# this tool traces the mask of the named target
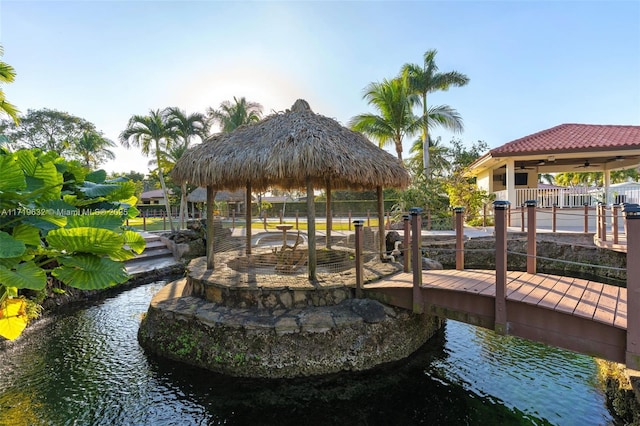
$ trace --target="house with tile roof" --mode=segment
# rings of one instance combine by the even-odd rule
[[[496,199],[509,201],[514,206],[521,206],[526,200],[537,200],[540,207],[551,207],[554,203],[559,207],[580,207],[586,204],[593,205],[600,201],[615,203],[626,188],[622,186],[612,192],[610,181],[611,171],[640,167],[640,126],[620,125],[562,124],[512,141],[491,150],[470,165],[468,176],[475,177],[478,187],[496,195]],[[568,172],[603,172],[604,184],[597,194],[584,188],[540,188],[538,176],[542,174]],[[626,202],[640,203],[640,196],[635,185],[629,185],[631,192],[624,197]]]

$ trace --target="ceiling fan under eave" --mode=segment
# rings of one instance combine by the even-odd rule
[[[600,164],[594,164],[589,161],[590,160],[585,160],[585,162],[581,165],[575,166],[575,168],[582,168],[587,169],[590,167],[600,166],[598,165]]]
[[[518,167],[519,170],[535,170],[535,168],[531,167],[526,167],[526,162],[520,162],[519,166]]]

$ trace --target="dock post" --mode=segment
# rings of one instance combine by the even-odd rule
[[[640,370],[640,262],[637,261],[640,257],[640,206],[636,205],[625,205],[623,210],[627,223],[627,332],[626,363],[627,369]]]
[[[411,271],[411,263],[410,258],[411,254],[411,250],[410,243],[411,245],[410,232],[410,219],[409,215],[403,215],[404,234],[403,237],[403,271],[407,273]]]
[[[521,232],[524,232],[525,230],[525,205],[523,202],[520,207],[521,219],[520,217],[521,227]]]
[[[525,204],[527,208],[527,273],[536,274],[537,255],[536,236],[536,208],[537,200],[526,200]]]
[[[455,207],[454,210],[455,214],[455,218],[456,242],[456,270],[464,270],[464,227],[463,223],[464,217],[463,215],[464,211],[464,207]]]
[[[411,250],[412,258],[413,280],[413,300],[412,304],[414,313],[422,313],[424,308],[423,304],[421,291],[422,279],[422,272],[421,229],[420,216],[423,209],[415,207],[410,209],[412,233],[412,246]]]
[[[354,220],[353,223],[355,227],[355,258],[356,280],[356,298],[362,298],[363,278],[363,227],[364,221],[360,220]]]
[[[588,218],[589,210],[589,205],[588,203],[584,203],[584,233],[588,233],[589,225],[589,216]]]
[[[613,244],[618,244],[619,242],[619,231],[618,227],[619,225],[618,221],[619,205],[615,204],[613,205],[612,206],[612,226]]]
[[[640,257],[640,206],[631,204],[624,205],[624,215],[627,221],[627,344],[626,363],[628,369],[636,370],[640,370],[640,262],[637,261]]]
[[[495,304],[495,323],[494,328],[497,334],[507,335],[506,289],[507,261],[507,229],[505,215],[510,203],[507,201],[494,201],[494,208],[495,229],[496,243],[496,281]]]
[[[555,233],[556,233],[557,229],[557,204],[554,203],[552,207],[552,232]]]

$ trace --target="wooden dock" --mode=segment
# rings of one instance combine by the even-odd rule
[[[517,336],[619,362],[625,363],[627,316],[627,289],[582,279],[544,274],[532,274],[510,270],[507,274],[506,309],[507,321],[506,334]],[[488,328],[495,329],[496,293],[496,272],[488,270],[439,270],[423,272],[420,290],[423,312]],[[413,275],[409,273],[400,273],[364,286],[365,295],[393,305],[409,309],[413,309]]]

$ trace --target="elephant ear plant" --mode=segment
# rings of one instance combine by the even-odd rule
[[[2,175],[0,182],[0,336],[11,341],[20,335],[30,319],[39,316],[40,306],[20,294],[26,289],[45,294],[49,291],[60,291],[60,284],[84,290],[102,289],[125,282],[129,278],[122,262],[145,250],[145,240],[140,234],[123,226],[126,219],[137,216],[135,186],[127,180],[106,180],[106,173],[101,170],[90,172],[75,161],[67,161],[54,152],[44,153],[36,149],[11,152],[0,146],[0,168]]]

